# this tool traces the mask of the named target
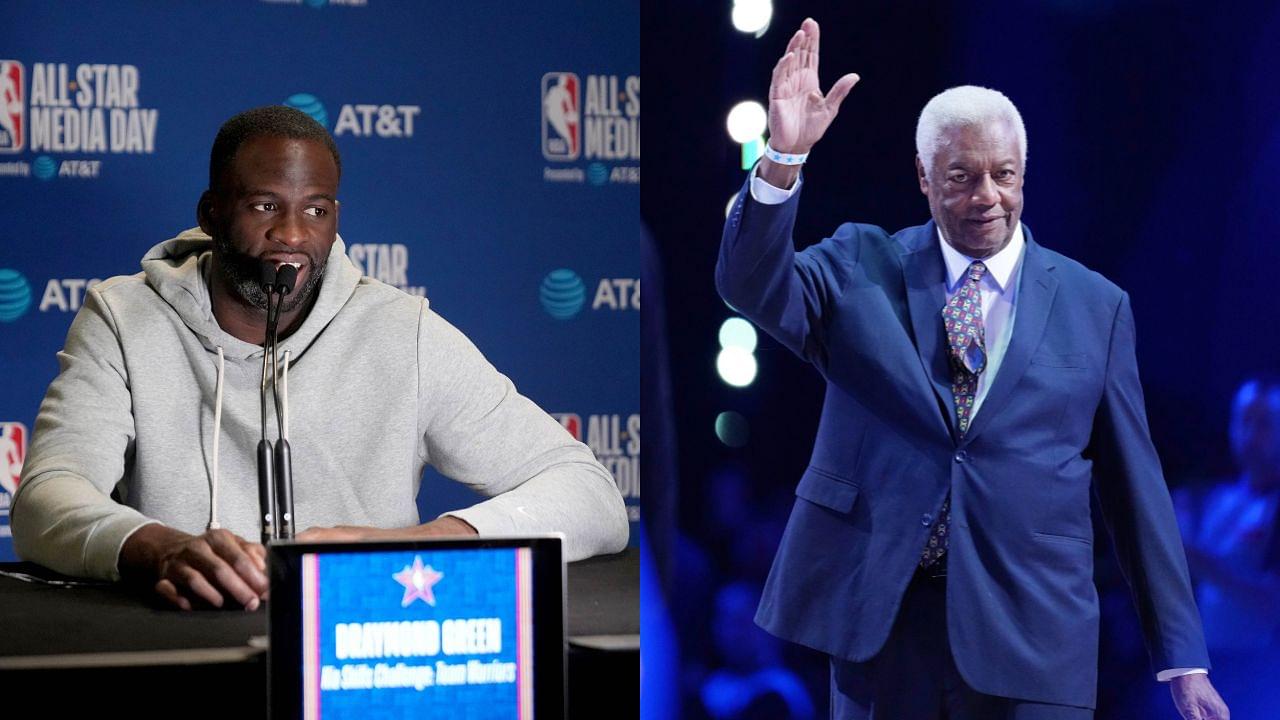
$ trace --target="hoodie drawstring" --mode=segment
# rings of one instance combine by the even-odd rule
[[[217,504],[219,473],[219,458],[220,430],[225,372],[224,348],[217,346],[218,357],[215,396],[212,472],[211,476],[210,515],[207,529],[220,529],[217,519]],[[289,422],[287,380],[288,370],[290,363],[290,351],[285,351],[278,384],[280,391],[282,406],[282,438],[287,440],[289,435]]]
[[[212,471],[210,503],[210,517],[207,529],[217,529],[221,526],[218,524],[216,508],[218,490],[219,468],[219,442],[225,368],[223,347],[217,346],[218,359],[215,398]]]

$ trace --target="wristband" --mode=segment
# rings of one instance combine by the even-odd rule
[[[767,143],[763,154],[771,161],[778,164],[787,165],[801,165],[805,163],[809,153],[799,154],[781,153],[774,149]]]

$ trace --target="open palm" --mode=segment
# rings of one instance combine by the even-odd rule
[[[769,94],[769,129],[771,146],[780,152],[805,153],[821,138],[838,112],[840,105],[859,78],[856,74],[848,74],[840,78],[825,97],[820,90],[818,74],[819,54],[819,27],[817,22],[807,18],[799,29],[791,38],[784,54],[774,67]]]

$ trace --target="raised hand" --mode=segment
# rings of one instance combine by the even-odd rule
[[[771,146],[776,150],[787,153],[806,153],[824,134],[836,115],[842,102],[859,79],[858,74],[850,73],[840,78],[825,97],[820,90],[818,73],[819,57],[819,25],[812,19],[806,19],[799,30],[791,37],[785,53],[774,67],[769,93],[768,120]]]
[[[824,134],[839,110],[840,105],[859,79],[857,74],[850,73],[840,78],[824,97],[820,89],[818,74],[819,46],[819,25],[809,17],[791,38],[785,52],[774,68],[769,93],[768,121],[771,147],[780,152],[792,154],[806,154]],[[760,175],[767,182],[777,187],[789,189],[799,176],[799,166],[774,164],[765,157],[760,163]]]

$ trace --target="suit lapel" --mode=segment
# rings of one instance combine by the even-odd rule
[[[1029,230],[1024,226],[1026,241],[1022,271],[1014,315],[1012,335],[1001,366],[983,402],[965,435],[965,442],[971,442],[989,423],[990,417],[997,414],[1010,397],[1017,384],[1028,368],[1030,361],[1044,334],[1058,285],[1058,281],[1052,272],[1053,266],[1032,239]]]
[[[909,311],[917,352],[924,371],[935,393],[948,428],[954,437],[955,432],[950,373],[947,363],[946,344],[941,312],[946,300],[946,274],[942,255],[937,243],[935,224],[931,221],[903,238],[904,249],[902,261]]]

